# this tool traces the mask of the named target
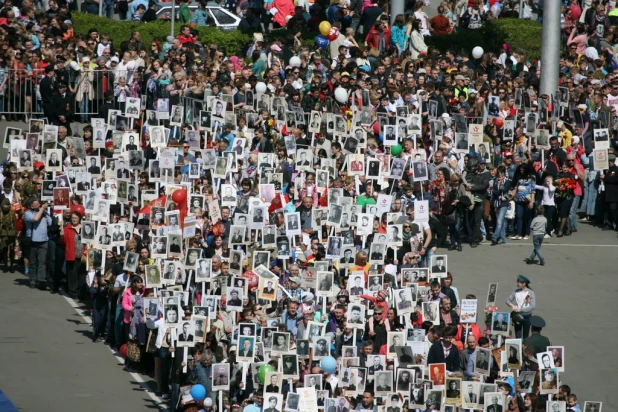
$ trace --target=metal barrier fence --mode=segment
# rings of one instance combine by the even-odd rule
[[[133,71],[121,72],[102,70],[90,70],[86,72],[67,69],[69,88],[66,92],[74,94],[74,111],[73,122],[89,123],[91,117],[97,117],[104,102],[104,90],[113,91],[120,77],[125,77],[127,88],[132,84]],[[46,116],[40,91],[40,83],[45,74],[34,73],[19,69],[6,69],[7,78],[4,96],[0,96],[0,115],[15,116],[22,116],[27,115],[33,118],[41,118]],[[146,96],[146,104],[145,109],[154,111],[156,98],[169,98],[169,108],[173,105],[181,105],[184,109],[184,121],[190,124],[197,121],[201,110],[206,110],[206,100],[171,93],[163,86],[151,83],[147,79],[139,82],[140,90],[139,96]],[[116,109],[124,110],[124,103],[118,102],[118,96],[114,95],[114,105]]]
[[[89,117],[97,116],[104,101],[105,91],[113,91],[120,77],[125,77],[127,88],[132,84],[133,71],[119,72],[111,70],[98,70],[78,71],[68,68],[63,74],[68,80],[68,92],[74,94],[74,121],[88,121]],[[7,78],[4,94],[0,103],[0,114],[9,115],[28,115],[36,118],[45,116],[40,89],[40,83],[44,76],[44,71],[38,71],[30,72],[24,69],[6,69],[5,74]],[[147,90],[146,81],[140,81],[140,90],[148,96],[147,102],[153,102],[158,94],[158,90]],[[114,96],[114,105],[119,109],[118,97]]]

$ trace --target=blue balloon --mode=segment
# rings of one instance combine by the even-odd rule
[[[206,396],[206,389],[203,385],[199,384],[197,384],[192,386],[191,391],[191,395],[193,399],[197,402],[201,402]]]
[[[328,357],[324,357],[321,361],[321,369],[329,373],[335,373],[336,371],[336,367],[337,363],[335,359],[331,356],[326,356]]]
[[[329,43],[329,41],[327,37],[321,34],[319,34],[316,38],[316,45],[317,43],[318,47],[323,48],[327,47]]]

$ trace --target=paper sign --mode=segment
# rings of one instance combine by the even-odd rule
[[[475,145],[483,142],[483,125],[481,124],[470,124],[469,127],[469,143],[470,145],[475,144]]]
[[[218,201],[217,200],[213,200],[213,201],[208,202],[208,207],[211,221],[215,222],[221,219],[221,213]]]
[[[384,194],[379,194],[377,199],[378,211],[379,215],[381,215],[390,211],[391,210],[392,196]]]
[[[477,313],[477,299],[462,299],[460,307],[460,323],[476,323]]]
[[[414,203],[414,212],[415,214],[414,221],[421,222],[429,222],[429,206],[427,200],[416,200]]]
[[[299,412],[318,412],[317,402],[317,398],[316,394],[315,387],[303,387],[301,388],[297,388],[297,392],[299,393],[299,403],[298,408]]]
[[[183,238],[195,237],[196,227],[196,217],[194,216],[188,216],[184,218]]]

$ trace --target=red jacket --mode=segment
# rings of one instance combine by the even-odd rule
[[[373,27],[367,35],[365,39],[369,47],[379,48],[379,34],[378,30]],[[389,26],[383,33],[384,34],[385,50],[388,50],[390,47],[390,43],[391,31]]]
[[[64,226],[65,256],[65,261],[75,261],[76,259],[75,254],[76,256],[76,250],[75,238],[74,234],[77,232],[73,226],[69,223]]]

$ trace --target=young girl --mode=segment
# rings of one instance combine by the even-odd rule
[[[530,264],[534,263],[535,256],[538,256],[540,261],[540,265],[545,266],[545,260],[541,252],[541,246],[543,242],[546,232],[547,219],[544,215],[544,208],[542,205],[537,207],[537,215],[532,221],[530,226],[531,234],[533,238],[533,244],[534,248],[530,258],[525,259],[526,263]]]

